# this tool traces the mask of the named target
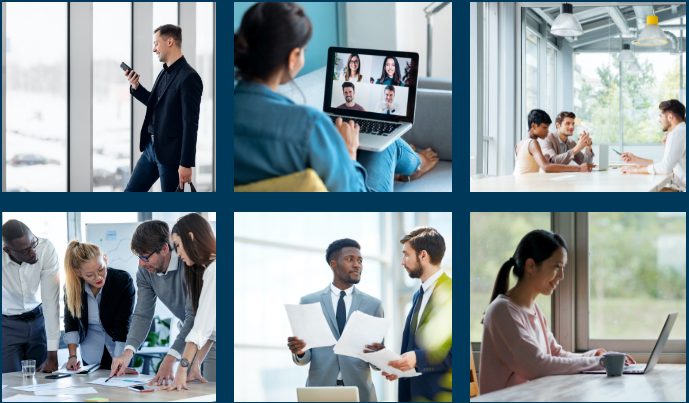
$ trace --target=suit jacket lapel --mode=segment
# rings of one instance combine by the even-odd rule
[[[350,309],[348,313],[347,314],[347,320],[349,320],[349,318],[353,312],[359,310],[362,300],[362,298],[356,288],[354,288],[352,292],[352,301]]]
[[[435,291],[442,287],[445,282],[449,280],[449,277],[444,273],[439,277],[434,286],[432,293],[426,306],[424,310],[419,319],[419,323],[417,329],[421,327],[421,325],[426,323],[430,314],[435,307],[437,299],[433,297],[437,295]]]
[[[340,336],[338,329],[331,298],[330,293],[330,285],[324,289],[321,295],[321,302],[324,312],[326,318],[328,322],[330,329],[337,340]]]
[[[172,82],[178,73],[179,67],[174,73],[170,73],[167,80],[165,87],[161,89],[161,92],[159,98],[162,98]]]

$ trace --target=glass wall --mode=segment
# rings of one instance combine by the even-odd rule
[[[7,191],[67,191],[67,3],[48,3],[6,2],[6,62],[6,128],[6,179]]]
[[[121,61],[132,67],[132,8],[131,3],[105,3],[95,2],[93,6],[93,191],[123,191],[131,173],[131,96],[129,92],[129,85],[120,66]]]
[[[214,120],[214,97],[215,87],[214,83],[215,13],[215,3],[209,2],[196,3],[196,63],[194,67],[203,80],[203,91],[200,110],[196,158],[196,175],[195,184],[198,191],[212,191],[213,165]]]

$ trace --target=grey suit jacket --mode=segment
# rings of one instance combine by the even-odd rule
[[[348,356],[336,355],[333,350],[333,346],[323,347],[308,349],[302,358],[292,355],[294,362],[298,365],[310,364],[306,386],[336,386],[338,372],[342,373],[342,379],[345,386],[358,386],[360,401],[377,401],[375,390],[372,380],[369,364],[362,360]],[[320,303],[329,326],[335,338],[339,339],[340,335],[337,325],[334,309],[330,293],[329,284],[325,289],[301,298],[300,304]],[[352,301],[350,309],[347,313],[347,321],[354,311],[359,311],[377,317],[384,317],[382,304],[380,300],[360,291],[355,286],[352,293]],[[380,340],[371,340],[371,342],[383,342]]]

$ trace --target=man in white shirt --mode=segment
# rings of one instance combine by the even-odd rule
[[[384,100],[381,104],[379,108],[379,113],[390,114],[404,114],[399,109],[398,104],[394,101],[395,97],[395,87],[391,85],[387,85],[384,90]]]
[[[36,360],[37,371],[52,372],[58,369],[57,352],[60,334],[59,325],[59,270],[57,253],[49,240],[36,237],[24,223],[16,220],[8,220],[2,227],[3,248],[2,259],[2,341],[3,373],[21,371],[21,360]]]
[[[623,173],[638,174],[672,174],[672,180],[670,186],[660,191],[686,191],[686,110],[684,105],[676,99],[671,99],[660,103],[659,123],[666,134],[664,141],[665,145],[662,159],[658,161],[642,158],[627,152],[621,154],[623,161],[637,165],[623,168]]]

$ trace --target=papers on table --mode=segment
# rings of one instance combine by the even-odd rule
[[[91,381],[88,383],[98,385],[114,387],[127,387],[144,384],[150,381],[153,378],[150,376],[140,376],[132,377],[123,376],[119,377],[114,377],[107,382],[104,382],[109,378],[107,377],[99,378]]]
[[[402,357],[389,349],[383,349],[372,353],[362,353],[358,356],[363,360],[372,364],[385,372],[396,375],[401,378],[408,377],[413,377],[422,375],[413,369],[405,371],[402,371],[388,365],[388,362],[398,360]]]
[[[56,397],[39,396],[33,395],[21,394],[17,394],[7,398],[3,397],[2,400],[4,402],[59,402],[63,399]]]
[[[60,388],[57,382],[48,382],[48,383],[28,385],[23,386],[11,387],[14,389],[27,392],[33,392],[43,390],[47,390]],[[70,387],[65,385],[64,387]]]
[[[84,366],[77,370],[67,370],[65,367],[61,368],[57,371],[53,372],[55,374],[72,374],[70,375],[79,374],[87,374],[92,372],[98,369],[101,363],[97,363],[92,365]]]
[[[314,303],[312,304],[298,304],[300,305],[285,304],[285,306],[292,329],[293,335],[303,340],[306,344],[305,350],[310,348],[314,348],[334,345],[336,341],[329,327],[321,307],[320,303]]]
[[[389,326],[389,320],[386,318],[380,318],[368,315],[360,311],[354,311],[351,315],[340,338],[337,342],[333,349],[336,354],[351,356],[356,358],[360,358],[359,354],[363,354],[366,345],[376,342],[382,342]]]
[[[40,390],[33,392],[37,396],[62,395],[75,395],[90,394],[94,394],[98,393],[97,390],[92,387],[67,387],[65,388],[56,389]]]

